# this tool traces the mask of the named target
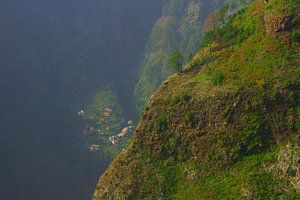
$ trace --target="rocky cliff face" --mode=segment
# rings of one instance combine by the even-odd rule
[[[300,199],[300,153],[299,149],[300,141],[299,135],[300,129],[300,41],[296,38],[300,33],[299,20],[300,0],[271,0],[267,1],[255,0],[244,10],[235,15],[224,25],[206,34],[201,48],[183,72],[175,74],[168,78],[149,101],[129,148],[118,156],[100,179],[94,194],[94,199],[285,199]],[[270,34],[266,18],[279,15],[288,16],[290,27]]]

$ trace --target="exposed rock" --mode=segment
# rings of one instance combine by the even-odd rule
[[[265,170],[266,170],[273,173],[277,176],[281,177],[283,179],[287,180],[293,187],[297,192],[300,192],[300,159],[299,152],[300,154],[300,149],[297,145],[293,145],[289,143],[278,152],[277,161],[276,163],[267,165],[264,166]]]
[[[276,15],[272,15],[270,16],[265,16],[265,22],[266,32],[269,34],[274,34],[282,31],[286,31],[293,27],[292,18],[291,16]]]

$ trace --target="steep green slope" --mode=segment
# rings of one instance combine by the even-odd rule
[[[200,50],[182,73],[175,74],[162,84],[160,88],[150,100],[139,124],[130,147],[119,155],[100,179],[94,194],[94,199],[300,199],[300,193],[300,91],[300,0],[256,0],[245,10],[238,13],[226,24],[208,33]]]
[[[198,50],[204,31],[212,26],[212,25],[206,22],[206,19],[215,16],[216,10],[224,4],[228,5],[224,15],[226,16],[231,15],[244,6],[247,0],[242,3],[238,0],[218,0],[214,1],[206,0],[168,0],[165,4],[161,17],[157,21],[152,30],[146,47],[144,59],[141,64],[141,70],[138,82],[135,88],[135,97],[137,108],[141,113],[144,109],[149,97],[154,93],[162,82],[170,75],[171,71],[166,66],[170,54],[176,49],[182,52],[186,61]],[[212,23],[216,23],[214,18]]]
[[[170,0],[165,4],[161,17],[157,21],[152,30],[146,47],[145,57],[142,63],[142,67],[139,79],[135,89],[135,97],[137,106],[139,111],[142,112],[145,107],[148,98],[170,74],[170,70],[165,66],[170,53],[176,49],[178,49],[183,52],[186,59],[191,54],[195,52],[198,47],[202,37],[202,29],[206,16],[222,3],[217,2],[213,3],[209,1],[195,0]]]

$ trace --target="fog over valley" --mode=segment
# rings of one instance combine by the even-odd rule
[[[85,1],[73,0],[1,0],[0,13],[0,143],[0,199],[6,200],[17,199],[43,200],[52,199],[90,199],[98,178],[108,165],[110,161],[103,153],[91,153],[88,147],[87,140],[82,134],[85,124],[76,113],[90,103],[97,91],[101,90],[109,85],[114,89],[121,106],[128,118],[137,116],[132,101],[132,95],[138,72],[138,63],[143,54],[145,44],[150,30],[161,11],[162,2],[158,0],[121,0],[117,1],[105,0],[89,0]]]

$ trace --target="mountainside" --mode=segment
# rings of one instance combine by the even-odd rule
[[[194,0],[171,0],[166,2],[161,16],[157,21],[152,30],[148,40],[145,52],[145,57],[141,65],[140,77],[135,89],[135,97],[137,106],[140,113],[144,108],[148,98],[169,75],[171,72],[165,65],[167,61],[169,54],[176,49],[178,49],[183,52],[185,57],[187,57],[195,52],[200,42],[202,33],[202,29],[206,16],[211,12],[215,10],[220,3],[211,3],[210,1]]]
[[[190,59],[192,55],[196,53],[202,40],[202,36],[205,31],[213,26],[216,16],[216,10],[226,3],[227,9],[225,15],[231,15],[241,8],[248,0],[242,2],[238,0],[218,0],[214,1],[206,0],[168,0],[165,4],[160,18],[156,22],[151,32],[146,46],[144,59],[141,64],[141,69],[138,82],[135,87],[135,94],[134,92],[137,107],[140,112],[142,112],[146,105],[149,96],[151,96],[157,89],[162,82],[171,74],[171,70],[166,67],[166,64],[170,54],[177,49],[182,52],[185,61]],[[210,21],[206,19],[212,19]]]
[[[300,46],[300,0],[255,0],[245,9],[231,17],[227,23],[207,33],[199,51],[187,65],[184,71],[173,75],[167,79],[150,99],[133,138],[131,145],[115,159],[109,168],[100,179],[94,194],[94,199],[250,199],[300,199],[300,193]]]

